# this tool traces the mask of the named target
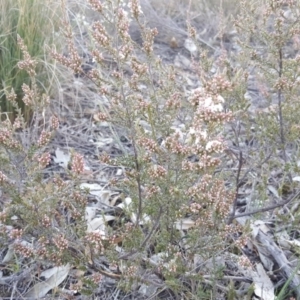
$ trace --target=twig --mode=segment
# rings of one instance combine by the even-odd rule
[[[126,259],[131,256],[135,254],[141,249],[143,249],[149,240],[152,236],[153,233],[158,229],[159,225],[160,221],[159,223],[162,213],[162,205],[160,208],[159,214],[155,223],[151,230],[146,237],[142,243],[137,250],[135,249],[130,252],[123,255],[118,258],[121,259]]]
[[[93,270],[94,270],[107,277],[114,279],[119,279],[117,280],[121,279],[121,275],[119,274],[114,273],[105,271],[102,269],[91,264],[89,264],[88,267]]]
[[[241,151],[239,151],[239,155],[238,159],[239,161],[237,174],[236,181],[236,185],[235,198],[233,204],[232,212],[229,217],[227,223],[228,225],[232,223],[232,221],[236,218],[234,217],[236,210],[238,198],[238,193],[239,189],[243,184],[244,181],[247,176],[254,168],[249,168],[244,174],[242,178],[240,178],[242,166],[243,164],[243,156]],[[259,164],[262,165],[271,157],[272,153],[271,153]],[[237,157],[236,153],[235,156]]]
[[[241,171],[243,163],[243,158],[242,151],[239,151],[239,161],[237,174],[236,181],[236,185],[235,198],[233,203],[232,212],[229,218],[227,223],[228,225],[232,223],[234,215],[235,215],[237,205],[238,197],[239,186],[240,178]]]
[[[241,187],[242,186],[244,181],[249,173],[253,170],[255,169],[255,167],[251,167],[253,168],[249,168],[244,174],[243,177],[239,180],[238,187]],[[261,162],[260,162],[259,166],[260,164],[260,166],[266,163],[270,158],[272,154],[272,152]]]
[[[247,216],[259,213],[268,211],[276,208],[281,207],[287,204],[297,198],[300,194],[300,190],[298,190],[295,194],[290,196],[289,198],[284,201],[283,201],[280,203],[263,208],[259,209],[249,212],[242,213],[234,216],[233,215],[232,220],[240,217]]]
[[[279,119],[280,133],[280,137],[282,149],[283,157],[285,164],[287,164],[286,146],[286,142],[284,128],[284,123],[282,109],[282,92],[281,88],[278,88],[277,96],[278,98],[278,107]],[[278,74],[280,79],[282,78],[283,66],[283,59],[282,48],[280,48],[278,52],[279,56],[279,69]],[[292,176],[290,172],[287,173],[290,182],[292,182]]]

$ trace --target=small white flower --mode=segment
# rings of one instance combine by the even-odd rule
[[[223,97],[220,94],[216,97],[214,97],[210,94],[206,92],[204,88],[201,87],[194,90],[193,90],[189,99],[192,103],[198,103],[200,108],[203,108],[208,109],[213,112],[219,112],[223,110],[223,105],[221,105],[225,102]]]
[[[210,109],[213,112],[221,112],[223,109],[223,107],[222,103],[224,103],[224,98],[222,96],[218,95],[217,97],[217,101],[213,101],[212,97],[209,97],[205,99],[204,103],[199,103],[201,106],[201,104],[206,108]]]
[[[139,14],[143,14],[142,8],[141,7],[139,3],[135,3],[133,4],[137,4],[138,9],[139,13]],[[128,3],[128,9],[129,7],[132,11],[132,9],[134,5],[132,5],[133,0]]]
[[[196,132],[194,128],[192,126],[189,131],[190,136],[191,135],[195,135]]]
[[[182,130],[183,129],[185,128],[180,128],[180,126],[176,127],[177,126],[171,126],[171,128],[174,132],[174,134],[179,136],[179,139],[178,140],[182,142],[184,138],[184,134]]]
[[[213,151],[214,149],[215,148],[221,145],[222,143],[220,141],[214,140],[213,141],[209,141],[206,146],[206,150],[209,151]]]
[[[191,127],[189,130],[189,131],[188,135],[187,133],[186,144],[191,145],[193,144],[198,145],[202,140],[202,142],[207,139],[207,132],[205,130],[199,131],[198,132],[195,128]]]

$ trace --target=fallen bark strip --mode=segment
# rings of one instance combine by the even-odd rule
[[[275,261],[276,261],[280,268],[285,274],[286,278],[290,280],[290,285],[297,295],[297,299],[300,299],[300,279],[296,272],[296,270],[291,267],[290,268],[290,263],[286,257],[284,253],[277,245],[272,238],[259,229],[257,233],[257,234],[254,238],[267,250]]]

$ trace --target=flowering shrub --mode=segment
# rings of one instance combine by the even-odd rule
[[[246,3],[242,1],[241,13],[236,25],[244,39],[238,40],[242,57],[235,53],[236,64],[230,62],[225,50],[215,61],[204,51],[199,51],[199,56],[191,55],[193,71],[198,75],[199,87],[192,89],[183,89],[184,79],[176,67],[164,64],[155,51],[154,42],[159,30],[148,27],[144,23],[142,8],[137,0],[125,1],[108,1],[88,0],[89,4],[98,14],[97,21],[90,25],[90,53],[93,63],[89,70],[83,69],[83,61],[74,43],[72,30],[66,15],[63,30],[69,52],[61,54],[53,48],[50,53],[58,62],[72,70],[76,76],[93,83],[93,87],[106,104],[93,117],[98,122],[105,122],[122,134],[130,144],[127,150],[117,157],[103,151],[99,157],[99,165],[121,169],[106,185],[118,194],[115,205],[105,209],[89,204],[82,180],[86,170],[84,156],[72,150],[64,179],[57,175],[44,178],[44,170],[52,162],[47,147],[60,124],[58,118],[45,113],[50,101],[48,96],[41,94],[36,81],[36,60],[31,57],[23,40],[19,36],[18,43],[23,55],[18,67],[27,72],[31,83],[22,85],[23,103],[33,111],[31,127],[25,130],[25,121],[17,102],[17,95],[13,89],[6,93],[6,97],[18,114],[13,121],[6,117],[0,125],[0,183],[3,200],[0,216],[0,246],[7,251],[3,256],[2,263],[16,267],[30,266],[38,273],[45,267],[51,265],[52,271],[61,274],[59,283],[52,286],[49,280],[41,295],[41,285],[29,284],[30,288],[22,291],[27,297],[41,297],[58,286],[66,277],[71,269],[76,273],[67,284],[70,291],[91,296],[107,277],[118,281],[121,289],[127,292],[137,286],[142,290],[153,286],[156,294],[166,289],[173,298],[197,299],[216,296],[216,281],[225,280],[225,265],[223,257],[231,252],[243,254],[234,261],[239,267],[252,269],[254,263],[242,252],[248,241],[247,228],[240,225],[234,219],[279,207],[288,202],[281,202],[267,208],[243,212],[236,217],[238,193],[255,169],[263,179],[252,186],[259,191],[268,188],[275,193],[268,183],[271,167],[282,168],[278,196],[291,193],[295,185],[292,172],[297,169],[298,152],[289,153],[298,128],[298,57],[284,60],[283,54],[284,46],[292,38],[297,49],[299,29],[283,25],[293,20],[292,1],[280,4],[271,0],[266,5],[267,9],[261,18],[259,8],[257,18],[268,28],[258,41],[272,45],[270,61],[260,59],[264,54],[253,50],[253,35],[257,27],[246,9]],[[260,91],[269,101],[268,106],[274,99],[269,94],[273,90],[277,98],[270,111],[259,110],[253,114],[253,109],[247,101],[247,86],[250,76],[248,66],[252,64],[262,69],[256,75],[262,78]],[[130,27],[133,23],[139,28],[143,41],[139,45],[131,39]],[[197,44],[196,29],[188,24],[189,39]],[[246,147],[250,141],[243,143],[241,139],[255,133],[252,143],[257,151]],[[229,299],[236,299],[229,293],[233,288],[225,289]],[[244,29],[242,19],[250,20]],[[289,190],[283,190],[287,181]],[[275,31],[270,30],[270,21]]]
[[[66,35],[68,42],[70,54],[67,58],[54,51],[53,56],[77,74],[85,76],[95,83],[101,95],[111,101],[108,110],[98,112],[102,119],[123,130],[131,143],[131,152],[115,159],[110,159],[108,154],[103,154],[102,162],[124,167],[126,171],[124,178],[114,181],[110,188],[122,189],[126,214],[126,222],[119,224],[118,234],[121,241],[121,248],[101,245],[101,253],[111,258],[110,263],[121,269],[121,277],[126,285],[133,282],[148,282],[140,268],[143,263],[148,264],[153,273],[169,280],[171,286],[175,283],[180,286],[179,276],[183,275],[189,280],[195,276],[202,277],[192,271],[196,254],[204,260],[212,258],[223,246],[221,242],[228,234],[227,218],[234,197],[232,192],[225,188],[224,181],[215,173],[220,164],[220,157],[226,148],[222,135],[223,125],[232,119],[232,113],[224,109],[225,100],[221,95],[230,92],[232,88],[230,82],[219,72],[206,80],[202,80],[203,87],[192,91],[188,95],[182,91],[180,79],[172,66],[164,66],[153,50],[153,43],[158,30],[145,27],[141,19],[141,9],[137,1],[133,0],[127,8],[117,2],[109,1],[105,2],[89,1],[91,5],[99,14],[99,20],[91,26],[92,43],[97,46],[90,50],[96,66],[87,74],[80,70],[80,62],[70,35]],[[134,20],[139,25],[143,39],[142,47],[138,47],[130,38],[129,27]],[[104,57],[109,58],[114,67],[110,68],[105,67]],[[155,265],[152,258],[160,255],[159,263]],[[114,239],[116,234],[112,232],[105,238]],[[134,52],[140,52],[139,57]]]
[[[123,130],[131,144],[131,150],[118,158],[110,158],[109,153],[104,153],[100,158],[103,164],[120,165],[125,171],[123,178],[112,178],[109,188],[121,190],[122,208],[125,215],[114,225],[118,227],[117,233],[104,227],[95,230],[85,217],[87,206],[85,192],[79,188],[80,177],[84,170],[84,157],[77,153],[73,153],[69,174],[71,181],[64,181],[56,176],[45,181],[41,179],[43,169],[50,163],[51,156],[45,149],[59,125],[57,117],[53,116],[46,120],[43,113],[49,102],[48,96],[40,95],[35,80],[35,61],[31,58],[23,41],[19,37],[19,43],[25,59],[17,64],[29,74],[32,85],[23,85],[23,102],[34,110],[34,125],[28,137],[29,143],[26,148],[16,138],[16,131],[24,122],[21,111],[13,124],[7,119],[3,124],[1,143],[3,149],[20,152],[23,158],[24,174],[16,176],[17,171],[6,156],[8,168],[1,172],[1,182],[10,199],[1,215],[3,244],[11,249],[4,260],[9,262],[12,250],[24,262],[31,259],[42,264],[47,263],[65,267],[69,264],[87,270],[88,266],[97,271],[89,285],[101,280],[101,275],[121,279],[121,285],[126,291],[133,283],[149,285],[148,275],[152,275],[160,281],[164,278],[167,289],[184,290],[183,281],[179,279],[184,275],[185,281],[201,280],[201,274],[194,272],[196,256],[203,261],[212,259],[223,246],[221,242],[227,237],[229,231],[236,232],[234,226],[227,225],[227,219],[234,196],[225,186],[221,176],[216,171],[221,162],[220,158],[226,148],[222,135],[224,124],[232,120],[231,111],[225,111],[225,99],[221,96],[232,90],[230,82],[220,73],[201,80],[203,87],[186,93],[182,91],[180,79],[173,66],[164,66],[152,49],[157,30],[145,27],[140,18],[142,12],[138,2],[134,0],[130,6],[107,0],[103,5],[96,1],[90,1],[91,6],[98,11],[100,20],[91,25],[91,36],[96,47],[91,50],[95,64],[94,68],[87,73],[81,69],[82,61],[73,43],[71,30],[66,20],[64,32],[69,50],[67,57],[52,49],[52,56],[79,76],[85,76],[94,83],[102,97],[110,99],[108,110],[97,112],[97,120],[109,122],[114,126]],[[130,39],[129,26],[134,21],[139,24],[143,39],[143,46],[138,46]],[[100,255],[108,259],[108,271],[103,271],[96,262]],[[16,97],[13,91],[7,97],[17,109]],[[115,68],[106,67],[103,57],[109,57]],[[114,220],[115,216],[104,216],[105,220]],[[77,284],[76,289],[84,290],[84,285]],[[216,273],[212,268],[209,273]],[[142,264],[147,266],[143,271]],[[33,242],[29,242],[28,235]]]
[[[30,128],[26,130],[25,121],[16,101],[16,95],[12,89],[7,98],[18,113],[17,117],[12,122],[8,117],[1,122],[0,133],[0,152],[1,168],[0,175],[2,206],[0,232],[1,249],[7,249],[7,254],[1,258],[3,263],[13,266],[17,263],[23,268],[24,264],[42,264],[49,263],[56,265],[79,262],[85,255],[80,258],[81,249],[86,243],[85,237],[86,223],[84,219],[86,203],[86,194],[78,187],[73,188],[77,180],[76,174],[80,174],[82,167],[82,157],[75,152],[71,170],[73,181],[65,182],[58,176],[43,181],[43,170],[50,164],[51,157],[46,148],[59,124],[57,117],[46,118],[44,112],[49,104],[49,98],[41,94],[37,88],[34,69],[35,63],[28,52],[23,40],[19,37],[19,43],[25,59],[19,63],[19,67],[27,71],[32,83],[31,87],[24,85],[24,103],[32,109],[33,117]],[[73,247],[76,240],[81,240],[80,247]],[[15,262],[14,252],[16,256]]]

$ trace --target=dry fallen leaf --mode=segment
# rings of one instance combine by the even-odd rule
[[[41,276],[46,278],[46,280],[38,283],[33,286],[26,294],[25,297],[38,299],[43,297],[52,289],[58,286],[64,281],[68,274],[71,268],[69,264],[66,264],[68,265],[58,267],[54,267],[45,271],[41,273]]]
[[[256,267],[256,271],[252,271],[252,276],[254,284],[254,291],[256,295],[257,296],[264,300],[273,300],[275,299],[274,290],[274,286],[272,282],[263,267],[262,264],[258,263]]]
[[[129,212],[132,208],[132,199],[128,197],[126,197],[123,202],[116,206],[124,210],[129,210]],[[147,223],[151,221],[150,217],[148,215],[144,214],[143,214],[140,219],[139,224],[142,225]],[[136,214],[132,212],[130,215],[130,218],[133,223],[136,223],[137,219],[137,214]]]
[[[53,158],[54,162],[60,165],[65,168],[67,168],[69,163],[71,159],[71,157],[70,153],[66,153],[58,148],[57,148],[55,152],[55,156],[57,156]]]
[[[99,201],[103,204],[110,205],[110,197],[112,193],[111,191],[103,189],[103,187],[98,184],[96,184],[82,183],[80,186],[81,189],[87,189],[89,190],[89,194],[93,195],[99,198]]]
[[[268,234],[269,231],[270,233],[270,228],[265,224],[266,223],[260,220],[257,220],[250,224],[252,231],[252,235],[254,239],[257,235],[259,231],[261,231],[266,234]]]
[[[110,221],[115,219],[115,216],[108,215],[104,215],[106,216],[103,216],[95,218],[89,222],[87,222],[87,232],[92,232],[96,230],[100,232],[104,237],[106,234],[106,222]]]
[[[8,248],[8,250],[5,256],[2,261],[2,263],[8,263],[14,256],[14,245],[12,244],[10,244]]]

